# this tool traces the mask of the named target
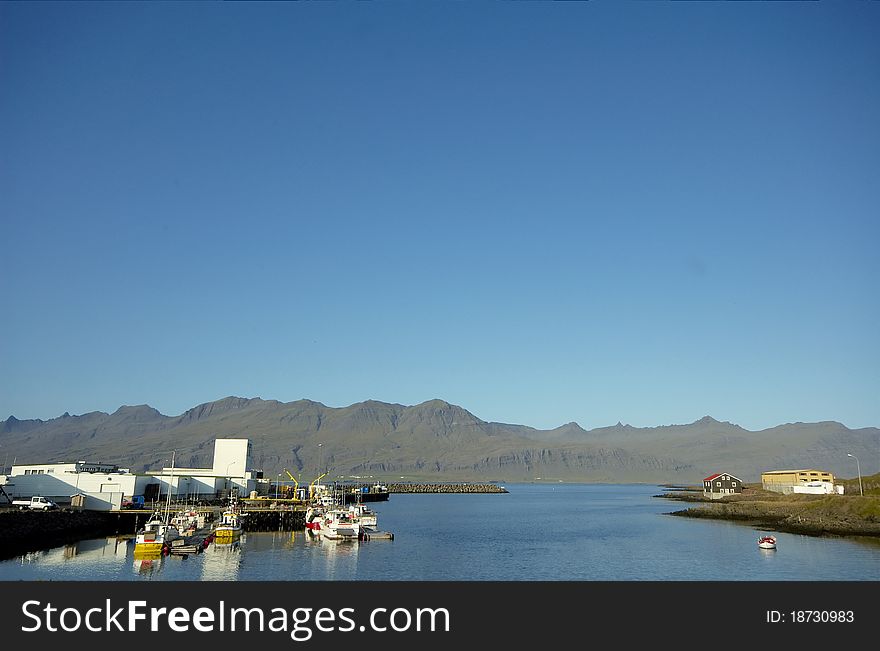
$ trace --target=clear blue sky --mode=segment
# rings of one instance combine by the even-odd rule
[[[461,405],[484,419],[548,428],[573,420],[588,428],[624,421],[639,426],[689,422],[708,414],[755,430],[791,421],[839,420],[851,427],[880,426],[880,3],[378,3],[372,4],[0,3],[0,417],[48,418],[147,402],[169,416],[227,394],[289,401],[305,397],[338,407],[367,399],[412,404],[436,397]]]

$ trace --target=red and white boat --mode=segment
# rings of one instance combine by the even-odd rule
[[[319,507],[315,509],[310,508],[306,515],[306,529],[316,536],[332,540],[358,540],[361,528],[361,524],[354,513],[345,508],[339,507],[324,509]]]
[[[765,536],[758,539],[758,544],[759,548],[764,549],[776,549],[776,538],[772,536]]]

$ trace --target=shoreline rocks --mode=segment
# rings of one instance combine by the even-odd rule
[[[718,519],[750,524],[756,527],[790,533],[819,536],[827,535],[869,537],[880,537],[880,498],[873,496],[784,496],[776,494],[764,495],[753,492],[749,495],[711,500],[693,495],[666,494],[658,497],[688,502],[702,502],[701,506],[693,507],[667,514],[680,517]]]
[[[490,483],[392,483],[387,485],[389,493],[509,493],[503,486]]]

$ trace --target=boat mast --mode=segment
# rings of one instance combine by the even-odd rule
[[[172,456],[170,474],[167,497],[166,501],[165,518],[165,522],[168,523],[168,519],[170,510],[171,494],[173,482],[174,461],[175,461],[176,450],[173,450]]]

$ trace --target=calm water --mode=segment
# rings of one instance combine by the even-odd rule
[[[778,550],[769,552],[757,548],[758,531],[744,525],[671,517],[662,513],[685,508],[685,504],[651,497],[661,491],[657,487],[641,485],[508,485],[509,494],[469,495],[392,495],[388,502],[375,504],[381,529],[395,532],[395,541],[344,542],[314,541],[303,532],[247,533],[237,549],[208,548],[204,553],[186,558],[166,557],[150,562],[135,561],[132,543],[113,538],[93,540],[0,562],[0,580],[570,580],[880,580],[880,545],[849,540],[778,534]]]

